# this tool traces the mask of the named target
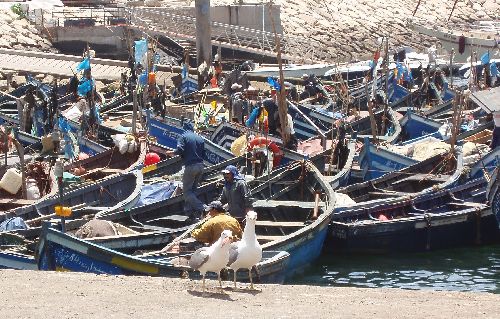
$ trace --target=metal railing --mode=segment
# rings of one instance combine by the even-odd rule
[[[38,27],[45,28],[65,26],[70,27],[81,27],[99,25],[103,25],[108,26],[113,25],[128,24],[130,21],[129,12],[124,8],[106,8],[87,7],[83,8],[70,8],[54,11],[47,11],[40,9],[29,10],[26,17]]]
[[[49,12],[38,9],[29,11],[27,16],[38,28],[46,30],[51,27],[84,27],[102,25],[106,26],[115,25],[128,25],[148,32],[164,34],[175,40],[181,39],[196,43],[196,18],[191,16],[172,13],[170,8],[153,8],[143,7],[121,8],[90,8],[72,8]],[[228,24],[212,21],[212,41],[218,45],[225,45],[231,48],[268,56],[276,57],[275,49],[276,45],[274,33]],[[325,50],[324,44],[309,39],[287,35],[278,34],[282,50],[283,58],[291,62],[300,63],[333,62],[333,57],[322,54]]]
[[[174,37],[195,41],[196,37],[196,20],[194,17],[175,14],[170,12],[168,8],[151,8],[140,7],[129,9],[130,25],[153,31],[166,33]],[[275,37],[273,33],[244,27],[212,21],[212,40],[215,42],[254,51],[254,52],[269,56],[275,56]],[[326,61],[325,57],[320,55],[321,50],[320,45],[302,38],[285,35],[277,35],[280,39],[283,55],[287,60],[300,63]]]

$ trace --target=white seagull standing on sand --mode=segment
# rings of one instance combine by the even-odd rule
[[[245,268],[249,270],[249,277],[251,285],[249,289],[254,289],[252,277],[252,267],[262,260],[262,249],[256,237],[255,228],[257,217],[257,213],[254,211],[249,211],[246,215],[246,223],[241,240],[232,244],[229,251],[229,261],[228,265],[234,272],[234,286],[236,289],[236,274],[238,269]]]
[[[222,291],[222,284],[220,275],[220,271],[227,266],[229,258],[229,250],[232,237],[232,232],[229,230],[224,230],[218,240],[210,246],[200,248],[193,253],[189,262],[189,266],[194,269],[199,271],[203,279],[203,293],[205,290],[205,276],[207,271],[216,272],[218,275],[219,284]]]

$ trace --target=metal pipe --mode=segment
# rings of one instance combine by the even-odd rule
[[[326,148],[326,135],[319,127],[296,106],[292,103],[289,104],[294,108],[295,111],[301,115],[303,119],[305,119],[307,123],[313,127],[320,136],[321,140],[321,144],[324,151]]]
[[[137,97],[137,91],[135,90],[133,90],[133,107],[132,126],[132,132],[135,136],[137,132],[136,133],[137,112],[138,107],[137,106],[138,102]]]

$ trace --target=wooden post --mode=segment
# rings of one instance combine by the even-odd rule
[[[7,126],[4,126],[5,129],[4,134],[4,145],[5,149],[4,166],[7,167],[8,155],[8,139]]]
[[[211,43],[211,31],[210,0],[195,0],[196,22],[196,39],[197,61],[197,67],[201,65],[205,61],[208,67],[211,65],[212,46]],[[198,74],[198,81],[199,85],[204,84],[200,78],[200,74]],[[201,89],[201,86],[198,88]]]
[[[132,132],[135,136],[137,132],[136,128],[137,124],[136,125],[137,119],[137,115],[138,103],[137,96],[137,92],[134,88],[133,93],[133,105],[132,124]]]
[[[453,64],[454,52],[455,54],[454,48],[451,49],[450,60],[450,65],[449,69],[450,75],[450,87],[453,88]]]
[[[377,143],[377,130],[373,109],[373,104],[368,91],[368,80],[367,83],[365,87],[365,92],[367,100],[367,104],[369,113],[371,129],[373,141],[373,143]],[[376,73],[374,76],[374,81],[376,81]]]
[[[27,195],[26,180],[25,166],[24,157],[24,147],[16,140],[18,139],[13,138],[13,143],[15,146],[17,150],[20,160],[21,177],[22,181],[22,198],[26,200]]]
[[[274,19],[272,13],[272,8],[270,3],[269,6],[269,12],[274,34],[276,43],[277,58],[278,62],[280,79],[280,88],[278,96],[278,111],[280,120],[282,140],[284,145],[288,144],[290,137],[286,129],[288,125],[288,120],[287,113],[288,115],[286,100],[284,82],[284,78],[282,65],[281,50],[280,40],[277,34]]]
[[[454,4],[451,11],[447,21],[449,22],[455,9],[456,5],[458,1],[459,0],[455,0]]]
[[[458,133],[458,129],[460,122],[460,118],[461,114],[460,110],[461,106],[461,100],[462,96],[460,92],[456,92],[455,98],[454,101],[454,107],[452,121],[452,128],[450,142],[451,148],[454,153],[454,151],[456,143],[456,138]]]
[[[389,55],[388,57],[389,38],[387,37],[384,39],[386,40],[385,49],[385,63],[384,67],[385,85],[385,94],[384,107],[384,111],[382,115],[381,131],[380,133],[381,135],[385,135],[385,128],[386,116],[387,112],[389,95],[388,89],[388,85],[389,75],[388,77],[389,69]]]

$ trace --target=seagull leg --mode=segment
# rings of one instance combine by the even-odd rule
[[[251,291],[252,290],[254,289],[252,277],[252,270],[250,267],[249,271],[250,287]]]
[[[237,270],[234,270],[234,286],[235,290],[237,287],[236,280],[236,276]]]
[[[223,290],[222,283],[220,273],[219,271],[218,275],[218,279],[220,287],[221,293]]]
[[[205,276],[203,273],[202,278],[202,292],[205,293]]]
[[[249,271],[250,287],[249,289],[251,290],[258,291],[262,291],[259,289],[254,288],[252,276],[252,268],[250,268]]]

